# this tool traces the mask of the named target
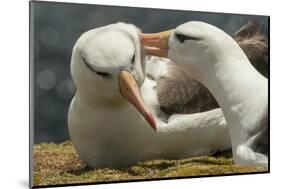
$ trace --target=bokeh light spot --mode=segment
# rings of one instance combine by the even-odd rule
[[[75,91],[75,87],[72,81],[70,80],[65,80],[61,82],[57,85],[56,91],[60,98],[67,100],[71,99],[74,95]]]
[[[52,89],[56,84],[56,78],[55,74],[51,71],[47,70],[43,70],[45,71],[40,72],[37,76],[36,80],[37,84],[41,89],[48,90]]]

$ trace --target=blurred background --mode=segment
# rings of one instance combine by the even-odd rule
[[[44,2],[32,2],[31,8],[34,12],[34,22],[29,23],[34,26],[34,36],[30,36],[31,44],[34,43],[34,57],[29,57],[34,63],[34,81],[34,99],[34,143],[49,142],[53,142],[58,143],[69,139],[67,124],[67,115],[70,102],[75,93],[75,86],[71,80],[70,71],[70,63],[72,48],[79,36],[87,30],[117,22],[122,22],[131,23],[135,25],[145,32],[156,32],[173,28],[185,22],[193,20],[208,22],[222,29],[227,33],[232,34],[250,20],[254,20],[260,23],[263,27],[263,33],[268,36],[268,17],[262,16],[239,15],[227,14],[208,13],[187,11],[167,10],[135,8],[108,6]]]

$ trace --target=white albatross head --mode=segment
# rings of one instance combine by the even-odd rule
[[[101,106],[111,108],[117,107],[118,108],[126,104],[124,98],[136,107],[136,108],[148,122],[155,131],[156,129],[155,120],[143,101],[139,88],[142,84],[145,78],[144,71],[144,57],[140,43],[140,31],[133,25],[121,23],[117,23],[87,31],[78,39],[73,49],[71,63],[71,74],[77,88],[77,92],[86,99],[87,103],[92,103],[93,106]]]
[[[202,77],[205,77],[207,73],[204,71],[210,71],[214,69],[214,63],[219,62],[227,62],[223,60],[228,60],[233,57],[236,59],[247,59],[247,58],[243,51],[233,38],[220,29],[212,25],[203,22],[195,21],[191,21],[177,27],[176,29],[153,34],[142,34],[142,44],[145,48],[148,54],[163,57],[167,57],[179,64],[184,65],[187,69],[186,71],[193,77],[198,80],[202,80]]]

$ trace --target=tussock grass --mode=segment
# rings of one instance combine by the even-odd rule
[[[205,156],[195,157],[178,160],[153,160],[144,162],[140,162],[128,168],[111,169],[111,168],[96,169],[94,170],[86,166],[79,158],[71,142],[67,141],[60,144],[41,144],[35,145],[33,152],[34,158],[34,184],[37,186],[63,184],[86,183],[101,182],[105,182],[125,180],[161,178],[173,177],[194,176],[226,174],[240,173],[263,172],[268,171],[262,167],[249,167],[234,165],[233,162],[231,152],[220,153],[212,156]]]

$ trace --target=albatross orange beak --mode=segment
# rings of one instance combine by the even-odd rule
[[[149,34],[143,33],[141,35],[141,41],[142,45],[146,51],[148,55],[150,55],[162,57],[167,57],[168,53],[168,46],[169,38],[171,34],[174,30],[167,30],[169,31],[164,31],[162,32]]]
[[[140,93],[140,90],[138,85],[135,79],[131,73],[125,70],[124,70],[120,72],[118,80],[119,80],[119,85],[120,91],[123,97],[127,100],[132,104],[134,105],[137,110],[141,113],[146,120],[155,131],[157,130],[155,121],[153,116],[150,111],[145,104]]]

